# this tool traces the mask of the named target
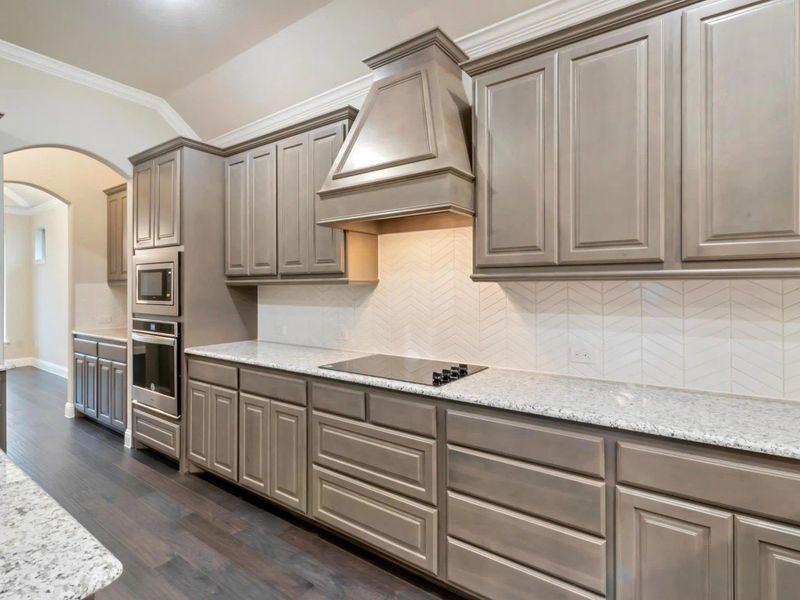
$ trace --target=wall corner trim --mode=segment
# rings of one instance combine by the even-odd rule
[[[77,84],[83,85],[154,110],[181,136],[199,140],[197,133],[193,130],[164,98],[155,95],[35,52],[0,39],[0,58],[59,77]]]

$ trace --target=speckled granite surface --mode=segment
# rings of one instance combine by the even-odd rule
[[[127,343],[128,339],[128,333],[126,328],[112,328],[110,329],[82,329],[73,331],[73,335],[83,336],[108,340],[121,343]]]
[[[491,368],[464,379],[438,388],[320,369],[320,365],[358,357],[366,354],[255,341],[248,341],[186,349],[188,354],[288,371],[445,399],[631,431],[796,459],[800,458],[800,402],[776,400],[548,375],[531,372]]]
[[[110,584],[120,576],[123,569],[121,563],[63,508],[15,465],[4,453],[0,450],[0,599],[39,600],[78,600],[94,593]]]

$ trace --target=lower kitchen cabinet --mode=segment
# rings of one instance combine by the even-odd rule
[[[265,496],[269,494],[269,480],[270,468],[269,464],[270,400],[240,391],[239,414],[239,474],[238,481],[240,485]]]
[[[733,583],[734,517],[732,513],[672,498],[619,486],[617,490],[617,596],[619,600],[667,600],[678,598],[685,600],[729,600],[733,598]]]
[[[196,381],[190,380],[187,387],[187,456],[190,461],[232,481],[236,481],[238,476],[238,392],[234,390]]]
[[[292,508],[306,512],[307,498],[307,430],[306,408],[275,401],[271,401],[270,414],[269,456],[270,472],[270,497]]]
[[[127,364],[125,363],[127,348],[123,345],[76,337],[74,341],[73,370],[73,381],[74,403],[77,411],[116,431],[125,432],[127,425]]]
[[[736,550],[736,584],[735,597],[739,600],[795,600],[800,592],[800,529],[781,524],[743,516],[737,516],[735,526]]]

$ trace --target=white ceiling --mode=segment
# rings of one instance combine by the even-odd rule
[[[0,39],[157,95],[165,97],[247,49],[330,2],[330,0],[0,0]]]
[[[54,196],[38,188],[33,187],[29,185],[14,183],[5,183],[3,186],[4,203],[5,207],[27,210],[34,208],[52,200],[57,200]]]

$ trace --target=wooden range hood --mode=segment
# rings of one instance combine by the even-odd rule
[[[370,233],[382,233],[472,224],[474,212],[474,179],[470,159],[471,138],[470,134],[471,110],[464,91],[459,63],[468,57],[448,36],[436,28],[364,61],[374,72],[374,81],[362,108],[317,197],[317,224]]]

